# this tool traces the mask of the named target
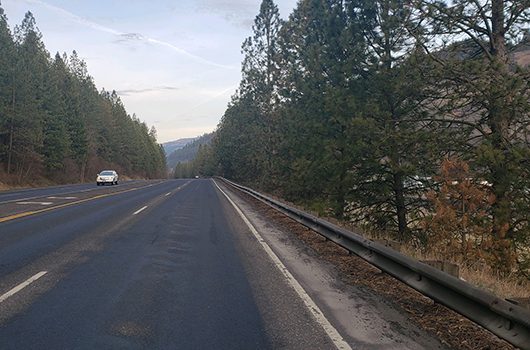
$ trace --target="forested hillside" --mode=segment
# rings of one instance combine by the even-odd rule
[[[145,177],[149,178],[165,176],[166,171],[164,152],[156,140],[156,131],[135,117],[128,114],[116,92],[98,91],[84,61],[74,51],[70,56],[57,54],[52,58],[45,47],[34,18],[29,11],[22,22],[11,33],[4,10],[0,10],[0,181],[21,184],[28,184],[45,179],[54,182],[72,182],[92,180],[99,171],[105,168],[113,168],[123,175],[131,177]]]
[[[508,275],[515,271],[528,276],[530,261],[530,231],[529,226],[530,194],[530,73],[524,60],[514,61],[528,45],[529,1],[453,1],[451,6],[436,0],[403,1],[399,0],[301,0],[286,21],[282,21],[273,0],[264,0],[254,22],[253,33],[243,44],[242,81],[222,119],[212,144],[194,164],[195,168],[254,186],[338,218],[347,220],[369,231],[404,242],[421,250],[438,254],[443,258],[475,266],[487,266],[497,273]]]
[[[195,139],[191,142],[187,144],[183,147],[174,151],[167,156],[167,160],[168,168],[172,169],[179,163],[185,163],[191,161],[196,158],[200,147],[204,145],[209,145],[214,135],[213,133],[207,133]]]
[[[184,138],[173,141],[171,141],[163,143],[162,146],[163,147],[166,154],[166,158],[168,156],[176,150],[183,148],[185,146],[194,140],[196,139],[194,138]]]

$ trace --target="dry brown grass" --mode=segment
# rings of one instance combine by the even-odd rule
[[[9,183],[0,182],[0,191],[3,191],[12,190],[25,188],[30,186],[20,186],[8,184]]]
[[[530,298],[530,280],[525,280],[514,275],[506,277],[497,274],[486,266],[470,267],[457,261],[450,262],[460,265],[460,277],[465,281],[479,288],[486,290],[495,295],[503,299],[516,298]],[[380,232],[375,232],[358,228],[346,221],[341,221],[331,217],[321,216],[316,212],[290,202],[287,202],[273,195],[267,194],[269,197],[304,211],[341,227],[362,235],[364,237],[373,240],[387,239],[390,236]],[[409,245],[402,245],[400,252],[408,256],[418,260],[445,260],[444,258],[433,253],[426,253]]]
[[[461,267],[461,277],[471,284],[483,289],[487,290],[496,295],[503,298],[526,298],[530,297],[530,281],[526,280],[520,280],[515,276],[503,277],[495,275],[493,272],[486,269],[472,269],[464,267]]]
[[[510,276],[502,276],[496,273],[486,266],[471,267],[456,261],[450,261],[460,266],[460,278],[465,281],[479,288],[486,290],[495,295],[503,299],[512,298],[526,298],[530,297],[530,280],[524,279],[514,274]],[[410,246],[406,246],[401,249],[401,253],[419,260],[444,260],[442,257],[434,253],[425,253],[417,250]]]

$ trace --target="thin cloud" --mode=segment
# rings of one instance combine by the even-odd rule
[[[171,91],[175,91],[180,89],[178,87],[168,86],[160,86],[158,87],[147,88],[139,89],[125,89],[116,91],[118,95],[123,96],[128,96],[136,94],[148,93],[150,92]]]
[[[118,35],[117,39],[112,42],[116,43],[129,42],[140,41],[144,41],[145,39],[141,34],[137,33],[125,33]]]
[[[204,100],[188,109],[184,112],[181,113],[176,116],[178,118],[188,114],[193,111],[225,95],[230,92],[234,92],[238,85],[234,85],[227,88],[209,98]]]
[[[245,0],[200,0],[198,5],[199,9],[209,12],[219,14],[229,22],[238,26],[246,28],[250,28],[253,22],[255,15],[259,9],[256,4],[256,2]]]
[[[52,5],[40,0],[26,0],[28,3],[40,5],[58,13],[67,18],[75,22],[95,30],[115,35],[119,37],[115,42],[135,40],[150,43],[168,48],[182,55],[190,58],[200,63],[225,69],[233,70],[238,68],[233,66],[220,64],[206,59],[202,57],[193,54],[179,47],[167,42],[144,36],[138,33],[125,33],[99,24],[81,17],[62,8]]]

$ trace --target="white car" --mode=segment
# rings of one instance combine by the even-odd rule
[[[105,170],[101,172],[97,175],[97,177],[96,182],[97,186],[108,184],[114,185],[114,184],[118,185],[118,179],[119,177],[116,171],[112,170]]]

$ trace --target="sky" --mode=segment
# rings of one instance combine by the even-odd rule
[[[240,82],[241,44],[246,37],[250,36],[252,23],[259,10],[261,0],[0,0],[12,29],[21,22],[26,12],[31,11],[35,17],[47,49],[51,54],[76,51],[86,61],[90,75],[94,77],[97,89],[116,90],[130,115],[134,113],[150,126],[154,125],[157,129],[159,142],[197,136],[215,129]],[[292,12],[298,0],[275,0],[284,19]]]

